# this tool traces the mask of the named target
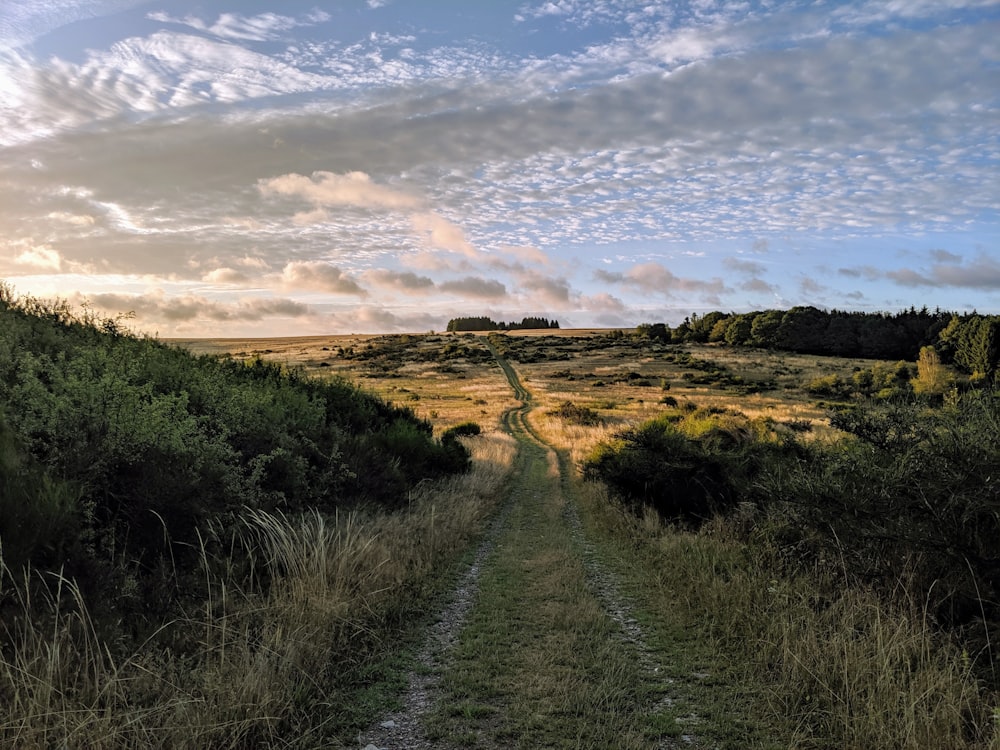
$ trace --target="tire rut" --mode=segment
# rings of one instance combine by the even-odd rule
[[[619,629],[619,638],[633,648],[645,677],[650,684],[658,687],[661,696],[656,703],[648,707],[648,713],[653,714],[674,706],[676,701],[670,695],[671,680],[663,675],[664,670],[655,657],[632,606],[622,591],[619,578],[602,563],[597,548],[586,536],[571,485],[573,469],[568,455],[552,446],[530,425],[527,415],[531,408],[532,396],[522,382],[514,367],[498,352],[491,342],[486,343],[503,371],[516,395],[522,402],[522,407],[516,410],[518,432],[539,446],[554,454],[558,465],[561,487],[566,501],[563,512],[563,518],[581,552],[591,590]],[[694,734],[686,733],[676,738],[663,738],[654,747],[666,750],[682,747],[697,748],[700,743]],[[694,712],[678,720],[691,727],[698,723],[698,717]]]
[[[410,674],[408,688],[402,700],[402,708],[387,715],[373,727],[357,736],[363,750],[423,750],[436,747],[424,731],[423,718],[431,711],[441,692],[440,677],[476,597],[480,574],[507,522],[518,496],[512,492],[507,496],[475,553],[473,560],[452,592],[446,605],[438,616],[417,656],[419,668]],[[501,417],[501,428],[523,444],[530,444],[545,451],[553,468],[558,468],[560,488],[565,501],[562,517],[574,544],[580,550],[588,586],[608,616],[617,625],[617,637],[634,652],[645,680],[658,688],[660,699],[646,708],[646,713],[654,714],[675,704],[669,696],[670,679],[664,677],[631,606],[622,592],[619,578],[602,563],[598,549],[586,536],[571,486],[572,468],[568,456],[547,443],[533,428],[527,416],[533,407],[532,394],[522,383],[516,370],[487,339],[486,343],[521,405],[506,410]],[[650,746],[669,750],[699,746],[696,736],[685,734],[678,738],[664,738]],[[692,715],[681,721],[695,725],[697,717]],[[519,451],[519,461],[536,459],[525,458],[525,451]]]

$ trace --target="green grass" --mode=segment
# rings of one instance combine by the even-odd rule
[[[590,590],[581,554],[565,523],[558,477],[551,474],[545,450],[526,442],[513,488],[516,503],[480,578],[479,595],[442,682],[445,696],[429,723],[428,734],[441,745],[475,746],[618,747],[647,747],[643,715],[652,698],[631,649],[616,638],[616,626]]]

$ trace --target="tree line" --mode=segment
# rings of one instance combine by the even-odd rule
[[[456,318],[449,320],[446,331],[451,332],[476,331],[497,331],[531,329],[559,329],[559,324],[557,320],[552,320],[542,317],[525,317],[519,322],[494,321],[490,318],[485,316],[473,316]]]
[[[826,311],[810,306],[798,306],[787,310],[774,309],[737,314],[714,311],[702,315],[692,314],[674,328],[664,323],[644,323],[636,328],[637,336],[665,343],[700,343],[719,342],[734,346],[746,346],[818,355],[915,361],[924,347],[933,347],[944,363],[953,365],[977,380],[993,381],[1000,366],[1000,316],[985,316],[974,312],[962,315],[952,312],[913,308],[893,314],[883,312],[869,313],[834,310]]]

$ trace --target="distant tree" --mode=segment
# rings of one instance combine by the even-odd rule
[[[721,342],[725,340],[726,331],[732,319],[732,315],[725,315],[717,320],[709,333],[708,338],[708,342]]]
[[[671,339],[671,328],[664,323],[656,323],[651,326],[648,334],[651,339],[662,342],[669,342]]]
[[[1000,360],[1000,317],[973,314],[963,317],[953,316],[940,333],[939,340],[942,351],[949,355],[956,367],[973,376],[976,381],[987,382],[995,380]]]
[[[671,330],[671,341],[674,343],[683,343],[691,340],[692,329],[691,324],[691,317],[686,317],[682,323]],[[697,321],[697,316],[695,313],[694,317]]]
[[[715,326],[718,322],[726,319],[728,315],[718,311],[713,311],[701,316],[693,313],[690,319],[690,332],[688,340],[695,342],[702,343],[709,341],[712,332]]]
[[[781,310],[768,310],[756,316],[751,326],[751,343],[755,346],[766,348],[775,348],[778,340],[778,333],[784,314]]]
[[[825,337],[826,343],[826,349],[829,354],[835,356],[850,356],[858,352],[858,317],[847,313],[832,311],[828,323]]]
[[[827,354],[826,332],[829,324],[829,314],[810,306],[804,307],[800,306],[792,308],[783,314],[778,330],[775,334],[775,343],[778,348],[793,351],[812,354]]]
[[[914,391],[917,395],[936,399],[941,397],[954,386],[955,378],[942,362],[936,349],[930,345],[921,348],[917,363],[917,376],[911,380]]]
[[[737,315],[731,318],[725,332],[724,339],[726,343],[732,346],[750,345],[752,326],[756,313],[750,313]]]

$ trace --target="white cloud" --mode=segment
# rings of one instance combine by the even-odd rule
[[[414,214],[411,218],[414,230],[421,238],[424,244],[431,248],[446,250],[462,254],[471,257],[479,257],[479,252],[468,242],[462,229],[452,222],[433,212]]]
[[[507,293],[505,285],[499,281],[470,276],[462,279],[445,281],[437,285],[441,291],[460,296],[488,299],[499,299],[505,297]]]
[[[52,271],[59,272],[62,268],[62,259],[58,251],[46,245],[38,245],[25,248],[13,258],[14,263],[20,266],[25,266],[35,270]]]
[[[291,17],[268,12],[249,17],[238,13],[223,13],[211,24],[196,16],[174,17],[162,11],[148,13],[146,18],[159,22],[186,26],[225,39],[248,41],[262,41],[285,38],[287,32],[297,27],[310,26],[330,20],[331,16],[323,11],[317,10],[302,18]]]
[[[310,177],[292,173],[258,181],[258,188],[264,196],[281,195],[301,198],[319,207],[349,206],[354,207],[388,209],[413,209],[422,205],[422,200],[403,191],[374,183],[365,172],[351,172],[341,175],[325,171],[315,171]],[[313,212],[318,216],[322,212]]]

